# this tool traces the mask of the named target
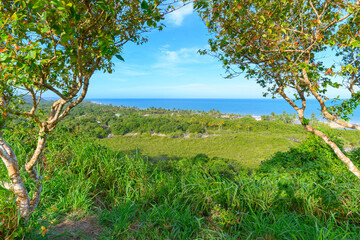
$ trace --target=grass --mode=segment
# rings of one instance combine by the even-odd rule
[[[160,136],[152,136],[148,133],[133,135],[118,136],[111,138],[105,138],[99,140],[102,145],[106,146],[115,151],[121,151],[130,154],[140,153],[144,156],[156,161],[160,160],[173,159],[190,158],[200,154],[205,154],[211,158],[216,158],[229,159],[233,165],[245,168],[257,168],[261,162],[271,157],[274,153],[287,150],[291,147],[297,146],[301,141],[305,139],[308,135],[300,126],[278,122],[257,121],[252,121],[253,126],[250,131],[243,130],[238,132],[228,130],[216,131],[211,132],[210,137],[202,138],[200,134],[190,134],[190,137],[174,137],[170,134],[164,137]],[[315,126],[320,130],[328,132],[331,135],[336,135],[344,141],[345,145],[356,148],[360,146],[360,131],[332,129],[323,123],[319,123]]]
[[[112,150],[89,139],[71,136],[64,132],[58,132],[50,138],[45,155],[45,163],[39,168],[44,178],[44,189],[41,203],[28,224],[17,223],[13,199],[6,190],[0,190],[1,207],[8,210],[0,212],[0,221],[4,218],[7,225],[0,225],[0,238],[53,239],[52,228],[67,218],[80,219],[86,216],[97,215],[102,231],[98,239],[359,239],[360,197],[359,180],[353,177],[325,146],[315,139],[311,139],[285,152],[275,154],[257,168],[253,174],[241,169],[234,170],[227,164],[200,156],[193,158],[184,158],[180,160],[152,162],[138,154],[127,155],[120,151]],[[11,143],[19,154],[19,159],[23,159],[28,155],[27,144],[31,142],[25,137],[13,134]],[[172,140],[167,138],[157,138],[158,142]],[[212,147],[214,139],[199,139],[209,141]],[[248,138],[257,137],[249,133]],[[3,176],[5,169],[0,169]]]
[[[198,138],[194,137],[184,138],[174,138],[155,136],[121,136],[99,140],[103,145],[108,146],[112,149],[129,153],[133,153],[138,151],[143,155],[155,160],[190,158],[200,154],[205,154],[211,158],[217,157],[232,160],[234,165],[252,168],[256,167],[264,160],[276,152],[286,150],[290,147],[299,144],[293,140],[301,141],[306,136],[304,133],[294,134],[273,133],[265,132],[251,132],[229,133],[224,132],[219,136],[213,136],[206,138]]]

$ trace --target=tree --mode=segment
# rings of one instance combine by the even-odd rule
[[[270,93],[273,97],[281,96],[296,110],[298,117],[306,131],[310,132],[321,138],[333,149],[336,154],[348,167],[351,172],[360,178],[360,172],[352,162],[326,133],[311,126],[305,116],[306,105],[309,97],[315,98],[319,104],[323,117],[344,127],[360,130],[360,126],[348,122],[349,116],[359,104],[360,92],[356,89],[359,85],[359,57],[360,40],[359,36],[360,8],[360,1],[300,0],[275,0],[271,1],[263,0],[205,0],[197,1],[195,5],[213,36],[209,41],[210,49],[201,51],[202,54],[211,54],[220,59],[227,72],[229,77],[235,77],[244,72],[248,78],[254,79],[266,90],[265,95]],[[329,99],[329,89],[338,89],[343,88],[349,90],[351,98],[344,100],[338,99],[333,105]],[[337,62],[343,59],[341,63],[331,63],[323,56],[330,55],[336,55]]]
[[[25,165],[26,172],[30,175],[35,184],[34,194],[31,198],[25,186],[16,154],[6,142],[1,131],[0,136],[0,156],[8,172],[8,179],[0,180],[0,186],[12,192],[16,197],[16,201],[22,218],[28,218],[38,205],[42,188],[42,179],[39,174],[36,167],[46,144],[47,136],[57,125],[75,107],[85,98],[91,77],[97,71],[112,72],[112,59],[115,55],[119,60],[124,60],[120,54],[124,45],[129,42],[140,44],[148,41],[142,34],[154,29],[162,30],[163,24],[158,23],[163,19],[164,15],[175,10],[174,4],[179,7],[187,3],[183,1],[149,0],[98,0],[94,1],[82,0],[55,0],[51,1],[33,0],[3,0],[0,4],[0,111],[0,126],[2,131],[15,116],[33,120],[38,126],[38,138],[36,148]],[[56,94],[59,99],[52,104],[49,115],[45,115],[39,108],[41,97],[46,91]],[[26,111],[18,106],[24,102],[24,96],[31,96],[31,109]]]

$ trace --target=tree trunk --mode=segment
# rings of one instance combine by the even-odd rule
[[[304,112],[306,105],[306,100],[303,94],[303,91],[302,93],[298,87],[297,89],[300,97],[302,101],[302,107],[300,108],[292,101],[290,99],[284,92],[282,88],[279,88],[278,91],[281,96],[297,111],[299,119],[303,126],[305,130],[323,139],[323,141],[331,147],[334,152],[342,162],[346,164],[350,172],[352,172],[359,180],[360,178],[360,172],[358,169],[352,162],[341,150],[327,135],[320,131],[305,123]]]
[[[45,129],[41,129],[39,135],[37,147],[34,153],[29,162],[25,163],[25,168],[35,182],[36,184],[32,198],[30,199],[28,192],[21,177],[19,170],[17,157],[11,148],[7,144],[1,136],[0,139],[0,156],[4,163],[7,169],[10,180],[10,183],[4,181],[0,181],[0,186],[8,190],[13,192],[16,197],[16,201],[20,215],[23,218],[27,221],[39,203],[40,199],[40,195],[42,190],[42,186],[41,181],[42,179],[36,170],[35,167],[44,149],[46,142],[47,137]]]
[[[342,161],[346,164],[349,170],[350,171],[358,178],[360,179],[360,172],[359,170],[353,163],[341,150],[331,139],[322,132],[308,125],[304,125],[305,130],[312,133],[321,138],[332,148],[334,152],[339,158]]]
[[[21,217],[27,217],[31,211],[31,207],[28,192],[24,184],[19,171],[17,158],[13,151],[7,144],[0,136],[0,156],[4,163],[7,169],[10,180],[10,183],[2,181],[2,186],[8,190],[12,191],[16,197],[16,201]]]
[[[17,166],[17,163],[13,163],[8,167],[7,165],[7,168],[11,182],[12,190],[16,197],[16,201],[20,214],[21,218],[26,218],[30,213],[31,209],[30,205],[30,201],[29,197],[28,192],[24,184]]]

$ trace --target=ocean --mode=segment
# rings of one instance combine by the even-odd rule
[[[213,109],[218,110],[223,113],[232,113],[237,114],[258,116],[265,115],[269,115],[273,112],[276,114],[282,114],[284,111],[288,113],[296,113],[294,109],[283,99],[88,99],[95,103],[118,106],[138,107],[142,109],[153,107],[157,108],[174,109],[192,110],[209,111]],[[320,113],[320,107],[318,103],[315,99],[308,100],[305,116],[310,119],[312,112],[321,120]],[[356,123],[360,123],[360,109],[357,109],[351,118],[351,122]]]

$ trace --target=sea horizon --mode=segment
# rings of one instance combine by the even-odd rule
[[[88,98],[91,102],[99,104],[112,105],[116,106],[137,107],[141,109],[146,109],[151,107],[169,109],[195,110],[207,112],[214,109],[219,111],[224,114],[235,114],[259,116],[264,115],[270,115],[271,113],[280,114],[284,112],[293,114],[297,112],[283,99],[253,98]],[[319,120],[325,120],[320,115],[320,107],[316,99],[307,99],[307,107],[305,111],[305,116],[309,119],[313,112]],[[360,123],[360,109],[354,110],[354,115],[350,117],[352,123]]]

